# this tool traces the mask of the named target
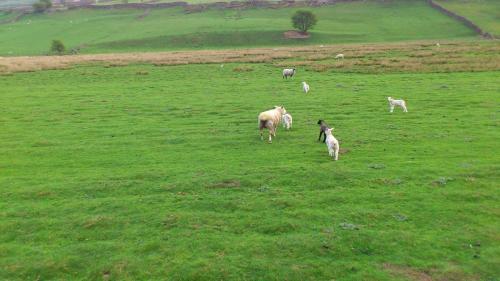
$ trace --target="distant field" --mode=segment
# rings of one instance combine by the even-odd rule
[[[424,280],[495,281],[500,274],[500,258],[498,207],[499,158],[498,139],[499,72],[365,74],[320,72],[299,68],[296,78],[286,81],[281,78],[281,66],[236,63],[169,66],[86,67],[0,76],[0,170],[0,280],[362,280],[393,281]],[[294,117],[294,126],[289,133],[280,128],[273,144],[259,141],[256,114],[277,104],[284,104]],[[343,149],[339,162],[329,159],[325,145],[317,142],[317,119],[324,118],[334,127]],[[409,113],[388,113],[386,96],[408,99]],[[306,80],[312,87],[309,95],[302,94],[299,82]]]
[[[38,0],[1,0],[0,3],[0,9],[14,8],[16,7],[25,6],[29,6]]]
[[[128,3],[161,3],[182,2],[186,2],[192,4],[208,3],[215,2],[226,2],[227,1],[216,0],[128,0]],[[100,5],[121,4],[125,3],[121,0],[119,0],[103,1],[101,0],[95,4]],[[243,1],[241,0],[235,0],[238,1]]]
[[[494,35],[500,37],[500,1],[496,0],[437,0],[436,2],[448,9],[456,13],[469,19],[479,26],[485,31]]]
[[[312,33],[312,37],[306,40],[284,39],[282,33],[291,28],[290,17],[297,9],[293,8],[280,9],[224,10],[211,10],[200,13],[187,14],[181,9],[156,9],[148,12],[133,9],[105,11],[78,10],[47,15],[30,15],[15,23],[0,25],[0,55],[46,54],[52,39],[61,39],[70,48],[81,47],[83,53],[94,53],[196,49],[211,49],[314,44],[330,44],[364,42],[381,42],[406,40],[475,38],[475,34],[463,25],[431,8],[422,1],[397,1],[388,3],[376,2],[363,2],[345,3],[319,8],[309,8],[319,17],[319,23]]]

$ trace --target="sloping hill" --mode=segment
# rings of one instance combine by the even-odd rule
[[[30,15],[15,23],[0,25],[0,55],[45,54],[52,39],[60,39],[70,48],[81,47],[83,53],[174,50],[183,49],[206,49],[313,44],[321,44],[436,39],[472,38],[476,35],[465,26],[431,8],[423,1],[396,1],[387,3],[377,2],[359,2],[345,3],[318,8],[307,8],[317,15],[319,22],[308,40],[284,39],[282,35],[284,31],[291,29],[290,17],[298,8],[234,10],[209,10],[201,13],[187,14],[180,8],[152,10],[145,18],[143,10],[130,9],[118,10],[75,10],[44,15]]]
[[[38,0],[4,0],[0,1],[0,9],[6,9],[24,7],[28,7],[32,5],[33,3],[37,1]]]
[[[447,9],[472,21],[482,29],[496,37],[500,37],[500,1],[496,0],[435,0],[436,3]]]

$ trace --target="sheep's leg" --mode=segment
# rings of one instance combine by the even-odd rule
[[[258,129],[260,130],[260,136],[262,142],[263,139],[263,129],[262,128]]]
[[[323,131],[320,131],[318,139],[318,141],[321,141],[321,138]]]
[[[335,161],[339,160],[338,159],[339,149],[337,146],[335,149]]]
[[[406,106],[403,106],[403,108],[404,112],[408,112]]]
[[[326,133],[323,133],[324,139],[323,138],[323,143],[327,142],[326,141]]]
[[[390,107],[390,112],[392,113],[394,109],[394,107],[392,104]]]
[[[272,138],[271,131],[269,131],[269,138],[268,142],[271,143],[272,143]]]

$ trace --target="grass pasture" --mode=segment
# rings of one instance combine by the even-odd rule
[[[497,37],[500,37],[500,1],[492,0],[439,0],[435,1],[447,9],[467,18],[472,21],[485,31]]]
[[[186,14],[182,8],[144,10],[132,9],[123,9],[99,11],[82,9],[49,14],[24,16],[18,22],[0,25],[0,55],[34,55],[47,54],[52,39],[60,39],[70,48],[81,48],[82,53],[98,53],[206,49],[213,49],[330,44],[369,42],[392,42],[414,40],[450,40],[472,38],[476,36],[473,31],[454,20],[433,9],[423,1],[393,1],[387,2],[371,1],[340,3],[339,4],[317,8],[307,8],[315,13],[319,21],[310,39],[283,39],[283,32],[292,29],[290,17],[299,8],[232,10],[209,10],[199,13]]]
[[[375,74],[320,72],[299,68],[296,78],[282,81],[279,67],[269,64],[228,63],[169,66],[133,65],[122,67],[81,66],[70,69],[0,75],[0,127],[0,280],[414,280],[490,280],[497,280],[500,260],[498,209],[499,154],[498,149],[498,71],[483,72]],[[294,117],[294,128],[287,132],[280,128],[273,145],[259,141],[256,114],[276,104],[284,104]],[[324,118],[334,127],[344,152],[336,163],[328,158],[325,145],[317,143],[317,118]],[[386,96],[407,98],[409,113],[388,113]],[[300,82],[306,80],[312,87],[308,96],[301,94]]]

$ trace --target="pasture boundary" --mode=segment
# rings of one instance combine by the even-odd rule
[[[130,64],[151,64],[157,66],[163,66],[193,64],[248,63],[264,63],[271,64],[279,68],[292,67],[306,68],[312,71],[321,72],[327,71],[340,72],[375,73],[420,72],[500,71],[500,45],[495,41],[469,42],[441,42],[441,47],[437,48],[434,41],[427,42],[416,42],[373,44],[356,44],[275,48],[262,48],[238,50],[215,50],[127,53],[84,55],[0,57],[0,75],[21,72],[57,69],[65,69],[84,64],[101,64],[107,67],[124,66]],[[333,58],[339,53],[345,54],[346,59],[340,61]],[[471,52],[476,55],[470,57]]]
[[[489,33],[483,30],[477,25],[470,20],[451,11],[445,8],[432,0],[427,0],[428,4],[433,8],[461,22],[465,25],[473,30],[484,38],[487,39],[495,39],[495,37]]]

